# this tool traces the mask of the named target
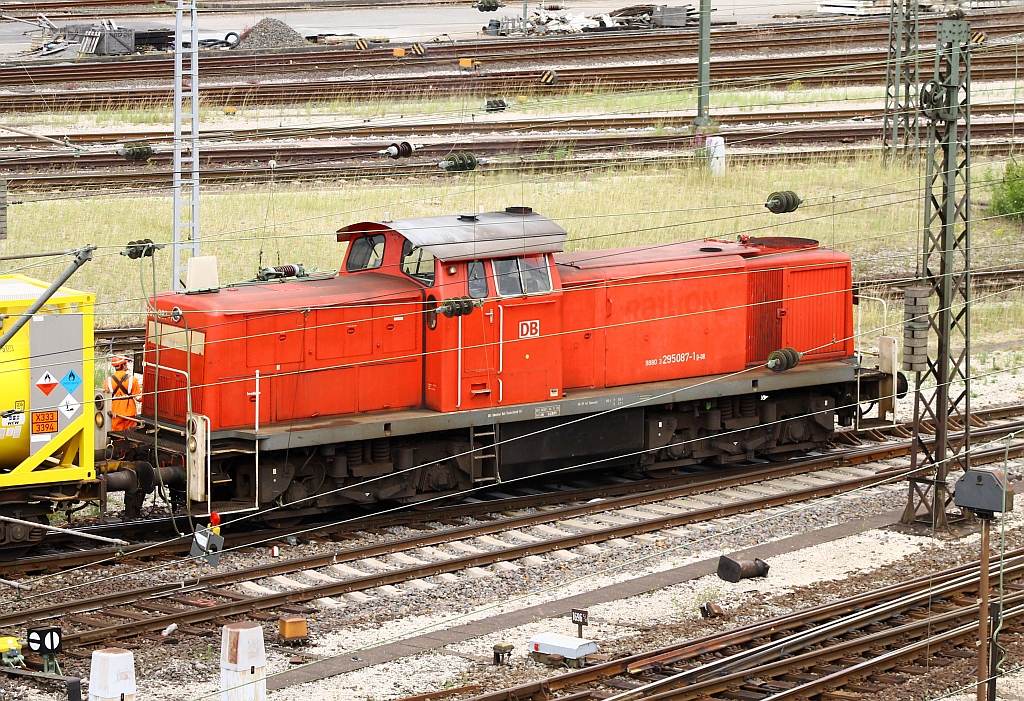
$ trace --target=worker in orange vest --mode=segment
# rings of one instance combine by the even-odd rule
[[[112,399],[112,414],[111,431],[123,431],[134,427],[138,424],[134,419],[138,412],[136,400],[141,394],[141,387],[139,381],[127,370],[128,360],[125,356],[115,356],[110,360],[115,372],[106,381],[105,386]]]

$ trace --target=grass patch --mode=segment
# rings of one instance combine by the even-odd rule
[[[693,169],[639,168],[550,175],[473,173],[419,181],[385,179],[326,183],[294,183],[204,190],[202,201],[203,254],[218,255],[222,283],[252,278],[260,265],[296,262],[322,270],[337,269],[344,251],[333,235],[339,227],[365,219],[403,218],[499,209],[523,203],[560,222],[570,233],[568,250],[644,245],[748,233],[757,236],[797,236],[817,239],[854,256],[856,278],[913,273],[919,237],[920,181],[917,167],[886,167],[876,158],[798,163],[731,166],[723,179]],[[165,243],[171,239],[171,196],[137,194],[28,201],[9,210],[10,238],[0,243],[0,255],[92,244],[102,247],[71,281],[70,286],[98,294],[97,320],[100,327],[138,323],[145,312],[144,296],[153,292],[153,264],[159,290],[170,287],[170,255],[166,248],[154,258],[132,261],[118,253],[129,240],[148,238]],[[975,264],[978,268],[1007,263],[1021,234],[1020,225],[1002,220],[981,220],[974,229]],[[806,201],[795,214],[770,215],[762,204],[771,191],[793,189]],[[58,260],[6,262],[1,272],[17,272],[52,280],[67,262]]]

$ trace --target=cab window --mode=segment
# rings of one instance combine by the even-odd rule
[[[499,259],[493,261],[494,271],[498,293],[502,296],[515,296],[550,292],[552,288],[550,273],[545,256],[541,255],[531,255],[522,257]]]
[[[403,245],[401,268],[404,273],[427,286],[433,286],[435,278],[435,257],[423,248],[414,246],[410,241],[406,240]]]
[[[468,287],[468,294],[473,299],[485,299],[490,294],[483,261],[475,260],[469,262],[467,267]]]
[[[361,236],[353,240],[350,245],[346,266],[347,272],[352,272],[379,268],[383,261],[386,237],[383,233],[370,236]]]

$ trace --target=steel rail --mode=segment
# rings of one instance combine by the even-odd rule
[[[352,69],[394,69],[444,65],[467,56],[492,62],[539,61],[558,61],[562,66],[573,60],[606,59],[609,53],[622,52],[632,57],[654,54],[673,54],[696,49],[698,39],[693,31],[665,29],[648,32],[625,31],[557,37],[518,38],[463,41],[431,45],[428,55],[400,61],[393,56],[391,45],[380,45],[363,51],[324,46],[262,51],[207,51],[200,54],[201,73],[205,76],[250,74],[254,71],[267,75]],[[886,27],[880,25],[841,21],[835,22],[804,23],[793,29],[789,24],[770,24],[753,27],[718,28],[714,33],[716,49],[721,55],[731,51],[754,50],[763,53],[765,33],[771,33],[770,48],[826,48],[874,41],[881,45],[887,41]],[[0,84],[36,86],[50,82],[170,78],[173,74],[173,61],[170,57],[142,55],[109,59],[98,58],[88,62],[44,61],[7,66],[0,62]],[[1020,10],[1011,10],[972,19],[975,29],[985,29],[993,36],[1015,33],[1024,19]],[[934,34],[934,26],[928,25],[922,30],[922,39]]]
[[[479,518],[482,510],[492,513],[572,501],[604,500],[604,510],[645,503],[653,499],[664,499],[748,484],[759,480],[772,479],[842,466],[828,463],[837,455],[793,461],[765,468],[738,467],[719,470],[711,480],[706,472],[632,483],[603,485],[568,491],[557,490],[542,494],[495,499],[480,503],[452,505],[430,510],[368,516],[340,524],[327,524],[319,528],[307,524],[288,529],[248,531],[243,534],[225,532],[229,547],[261,542],[294,534],[342,533],[401,525],[419,527],[426,522],[439,522],[451,525],[452,519],[468,516]],[[102,548],[34,557],[23,557],[3,565],[8,572],[36,572],[87,564],[112,558],[148,557],[163,553],[187,552],[191,542],[186,536],[162,544],[139,543],[121,548]],[[898,445],[868,449],[860,454],[856,451],[846,451],[847,466],[906,454],[905,448]],[[139,526],[135,522],[84,527],[81,531],[133,537]],[[488,526],[444,531],[450,537],[470,537],[508,529],[508,521],[496,522]],[[1010,418],[1020,413],[1024,405],[1012,405],[977,412],[990,420]],[[876,440],[890,426],[868,428],[858,431]],[[145,527],[150,530],[170,526],[172,518],[151,520]],[[313,565],[301,560],[292,560],[271,574],[282,574],[293,563],[299,568]],[[885,455],[877,451],[893,446],[896,453]],[[1001,432],[1008,428],[1005,424],[985,430]],[[45,545],[57,545],[52,537],[41,542]],[[417,546],[411,541],[399,550]],[[267,576],[254,569],[252,576]],[[565,512],[559,511],[555,515],[563,518]],[[347,559],[358,559],[359,553]]]
[[[348,125],[304,126],[204,131],[200,136],[208,148],[215,148],[222,142],[267,142],[284,139],[342,139],[365,138],[415,139],[426,136],[448,136],[457,134],[498,135],[505,133],[527,136],[527,132],[573,132],[591,130],[618,130],[688,128],[692,122],[692,113],[674,112],[616,116],[586,115],[450,121],[384,121],[378,124],[355,123]],[[836,121],[859,121],[880,119],[878,106],[774,111],[724,110],[715,112],[715,124],[729,126],[767,124],[777,129],[782,125]],[[120,144],[144,142],[157,149],[172,142],[172,133],[165,130],[100,132],[68,134],[53,133],[44,138],[60,141],[67,139],[76,147],[109,146],[111,153],[81,151],[66,156],[69,163],[102,155],[114,157],[113,150]],[[38,139],[26,135],[10,136],[0,135],[0,149],[19,149],[12,156],[32,166],[34,157],[59,154],[62,148],[40,148]],[[1013,102],[980,102],[972,105],[973,117],[1011,115],[1017,107]],[[0,164],[11,166],[17,163],[0,159]],[[116,161],[123,164],[124,158],[117,155]]]
[[[899,643],[908,637],[919,636],[919,640],[843,670],[765,698],[775,700],[793,698],[793,693],[805,694],[826,685],[835,686],[840,680],[855,675],[888,668],[900,661],[912,661],[925,652],[933,653],[947,643],[966,642],[977,627],[977,611],[974,605],[966,605],[958,610],[919,620],[848,640],[833,641],[826,646],[762,665],[689,685],[682,689],[675,689],[651,695],[616,695],[613,699],[642,698],[646,701],[680,701],[687,699],[704,698],[708,695],[726,691],[752,677],[771,677],[848,658],[852,655],[869,652],[881,646]],[[1024,604],[1006,610],[1003,617],[1007,620],[1024,616]],[[943,630],[944,625],[959,624],[964,618],[976,620],[949,630]],[[1013,603],[1024,601],[1024,594],[1016,594],[1006,598]],[[822,682],[826,678],[830,678],[830,682]]]
[[[935,585],[941,585],[977,570],[978,562],[959,565],[933,574],[922,575],[909,580],[803,610],[793,611],[768,620],[747,624],[738,628],[709,634],[695,640],[689,640],[648,652],[639,653],[617,660],[567,672],[563,674],[476,696],[466,701],[509,701],[528,698],[536,694],[549,694],[606,678],[621,675],[635,675],[650,671],[655,672],[703,655],[712,655],[724,649],[745,644],[779,633],[822,622],[861,611],[873,605],[886,602]],[[1024,547],[1006,553],[1003,560],[1019,562],[1024,555]],[[753,676],[751,671],[741,671],[736,674],[741,679]],[[976,608],[970,607],[971,611],[976,614]]]
[[[553,551],[656,531],[710,518],[718,518],[748,511],[826,496],[909,475],[912,471],[908,468],[884,474],[868,476],[776,495],[618,526],[583,534],[554,538],[540,542],[410,567],[394,571],[250,598],[243,598],[236,594],[229,602],[203,606],[198,609],[171,612],[161,608],[162,615],[155,617],[130,615],[128,622],[65,634],[65,643],[79,645],[123,638],[163,629],[171,623],[185,625],[248,612],[307,602],[322,598],[466,569]],[[111,605],[125,595],[116,593],[104,598],[102,603],[93,602],[88,608],[79,608],[84,604],[72,604],[71,608],[80,611]],[[977,454],[979,461],[1003,459],[1004,451],[1000,449]],[[176,583],[171,585],[178,594],[208,589],[204,585],[189,587]],[[1018,446],[1010,451],[1015,454],[1024,453],[1024,446]],[[217,591],[206,591],[208,595],[218,595]],[[503,523],[502,531],[509,527]],[[33,621],[43,617],[35,615]]]
[[[687,63],[591,67],[573,67],[560,70],[558,85],[539,85],[537,70],[500,70],[469,73],[435,73],[362,78],[326,78],[317,80],[222,84],[200,86],[200,96],[205,104],[225,104],[245,106],[373,97],[415,96],[424,98],[454,95],[491,95],[504,90],[533,93],[561,93],[576,90],[634,90],[670,87],[684,87],[696,81],[696,62]],[[785,57],[786,74],[778,74],[779,58],[722,59],[716,63],[714,87],[720,89],[750,80],[784,83],[798,79],[805,85],[875,84],[884,79],[886,54],[884,50],[842,52],[836,55],[801,55]],[[98,88],[62,91],[34,89],[25,93],[7,92],[0,94],[0,111],[24,111],[109,108],[129,104],[134,108],[167,104],[171,96],[170,86],[137,86],[128,91],[123,88]],[[973,59],[972,76],[975,81],[1012,79],[1016,69],[1014,46],[1004,46],[979,54]]]
[[[676,487],[668,487],[639,494],[608,498],[599,503],[588,503],[477,524],[458,527],[367,546],[300,558],[228,572],[203,576],[204,587],[255,579],[371,557],[570,518],[648,503],[779,478],[889,458],[902,454],[896,446],[882,446],[864,450],[853,450],[840,454],[753,470],[747,470],[740,474]],[[0,628],[25,622],[33,617],[44,618],[63,612],[79,612],[101,605],[128,601],[183,587],[181,580],[115,594],[113,599],[108,595],[75,601],[72,610],[64,611],[65,603],[23,612],[0,613]],[[594,498],[592,490],[586,490],[586,494],[562,493],[561,498],[583,499]],[[721,506],[695,512],[699,521],[707,514],[720,514]],[[463,507],[493,510],[501,507],[487,502]],[[434,520],[440,516],[426,511],[424,520]],[[513,500],[512,508],[524,508],[518,500]],[[359,522],[360,529],[367,528],[367,523]],[[1015,422],[1013,426],[1024,426],[1024,422]]]
[[[631,160],[646,163],[694,163],[694,137],[684,132],[673,134],[531,135],[508,137],[483,137],[475,139],[472,147],[475,154],[497,160],[480,167],[490,172],[569,171],[607,164],[629,167]],[[395,163],[388,161],[366,164],[367,155],[375,158],[381,142],[364,143],[320,143],[251,145],[207,148],[203,157],[212,165],[201,172],[201,180],[206,183],[245,182],[267,178],[294,180],[375,176],[408,177],[441,174],[436,160]],[[0,167],[11,191],[47,191],[69,187],[109,188],[113,187],[138,188],[169,185],[172,178],[166,153],[150,158],[151,168],[140,169],[114,154],[93,154],[77,158],[47,153],[24,160],[9,160]],[[805,146],[812,144],[828,144],[832,154],[858,153],[856,144],[870,144],[878,141],[878,125],[861,123],[852,125],[815,125],[789,130],[776,126],[721,129],[718,133],[732,140],[735,148],[753,148],[770,140],[775,145]],[[976,120],[972,126],[979,150],[993,153],[1007,151],[1011,145],[997,140],[1012,133],[1013,119]],[[784,150],[733,152],[731,162],[797,159],[804,153]],[[462,145],[457,139],[426,143],[416,159],[439,158]],[[558,150],[573,153],[569,158],[555,158],[550,155]],[[61,170],[64,165],[75,169]]]

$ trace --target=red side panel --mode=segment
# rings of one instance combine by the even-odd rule
[[[211,411],[212,429],[232,427],[253,427],[255,423],[256,391],[255,374],[248,376],[237,376],[220,379],[220,403],[219,412]],[[270,424],[275,396],[271,377],[263,376],[260,380],[259,393],[260,425]]]
[[[604,279],[598,281],[585,283],[577,287],[563,287],[563,330],[562,343],[563,365],[563,381],[566,389],[601,387],[604,382],[604,331],[602,327],[605,304],[605,294]],[[599,311],[602,318],[598,318]]]
[[[743,261],[731,259],[700,270],[686,270],[674,275],[654,275],[609,281],[606,306],[606,386],[616,386],[737,371],[745,366],[746,355],[744,344],[736,341],[746,337],[748,289]]]
[[[783,327],[783,344],[807,355],[807,359],[826,359],[846,357],[853,353],[851,270],[849,261],[832,264],[788,268],[785,272],[785,293]]]
[[[747,353],[746,361],[749,366],[764,363],[772,351],[782,348],[782,332],[783,318],[781,314],[783,303],[783,283],[784,271],[780,268],[779,267],[751,271],[749,277]]]

